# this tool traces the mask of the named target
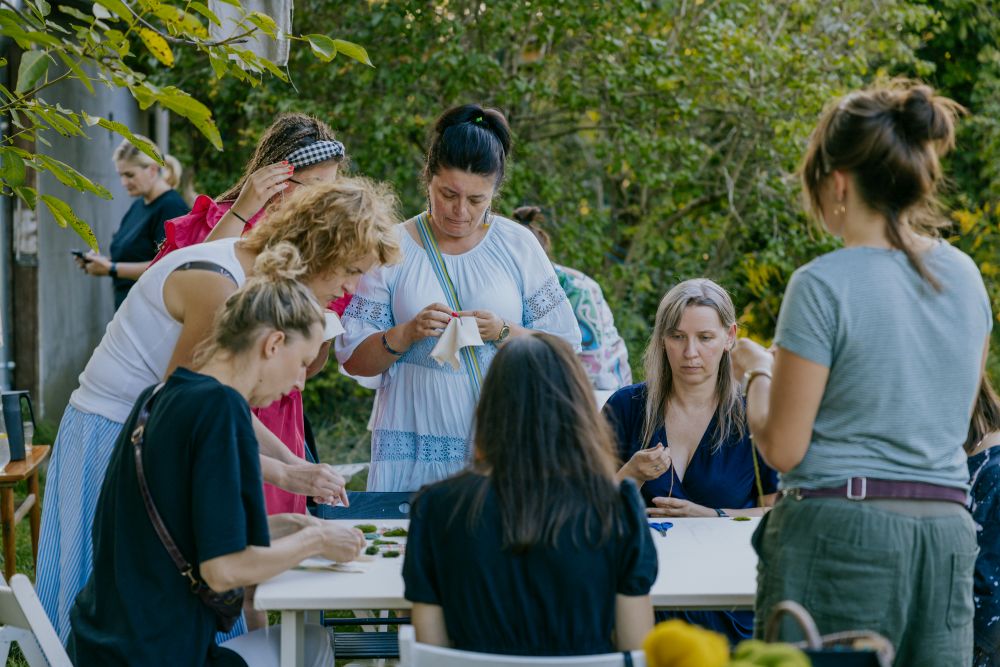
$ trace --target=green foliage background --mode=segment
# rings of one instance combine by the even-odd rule
[[[233,80],[217,80],[207,64],[183,60],[166,76],[213,108],[227,150],[222,155],[192,133],[174,133],[174,152],[195,172],[199,192],[219,193],[237,178],[259,134],[280,111],[312,112],[330,123],[349,149],[354,171],[395,184],[407,218],[423,208],[426,200],[420,176],[427,135],[437,114],[451,105],[474,101],[504,109],[515,133],[513,164],[494,210],[504,213],[525,202],[545,207],[557,261],[590,273],[603,287],[636,367],[658,299],[676,281],[696,276],[710,276],[732,291],[745,333],[766,341],[771,335],[785,285],[794,268],[837,246],[834,240],[812,229],[801,211],[795,168],[820,111],[832,98],[886,76],[923,77],[973,111],[962,127],[959,148],[945,166],[953,181],[944,197],[956,220],[953,241],[977,259],[987,280],[996,312],[1000,312],[997,251],[1000,232],[1000,4],[995,0],[877,0],[748,2],[737,0],[583,1],[373,0],[351,3],[297,0],[294,31],[343,34],[368,49],[374,69],[340,57],[328,64],[316,62],[303,47],[294,49],[288,71],[295,86],[266,85],[251,89]],[[307,411],[328,438],[345,444],[338,457],[367,459],[365,429],[371,394],[337,374],[333,364],[307,388]]]

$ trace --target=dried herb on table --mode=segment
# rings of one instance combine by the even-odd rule
[[[373,533],[377,532],[377,527],[372,524],[360,524],[353,526],[359,530],[363,533]]]
[[[386,530],[383,534],[384,537],[404,537],[408,535],[407,529],[401,527],[397,527]]]
[[[373,545],[366,548],[364,553],[368,555],[375,555],[379,553],[379,549],[378,547]]]
[[[381,555],[385,558],[395,558],[400,556],[400,552],[398,551],[384,551]]]

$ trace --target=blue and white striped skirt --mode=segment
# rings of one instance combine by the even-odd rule
[[[36,575],[36,590],[43,606],[63,644],[67,641],[70,630],[69,613],[77,595],[92,572],[92,529],[97,502],[111,454],[123,425],[101,416],[82,412],[69,405],[64,412],[53,448],[45,485],[39,551]]]
[[[54,445],[46,479],[36,580],[36,590],[43,606],[63,644],[67,642],[70,631],[70,611],[77,595],[90,577],[93,565],[92,550],[92,530],[97,503],[111,455],[123,425],[99,415],[82,412],[69,405],[64,412]],[[230,633],[217,637],[220,642],[247,632],[242,618]]]

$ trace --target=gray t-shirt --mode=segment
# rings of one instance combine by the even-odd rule
[[[917,274],[902,251],[862,247],[841,249],[818,258],[795,271],[786,291],[779,315],[775,343],[782,348],[831,370],[813,428],[810,446],[800,465],[781,477],[781,488],[820,488],[842,484],[852,477],[920,481],[968,489],[968,471],[963,448],[979,380],[983,349],[992,325],[990,303],[978,268],[968,256],[944,242],[939,242],[922,256],[928,269],[943,286],[938,293]]]

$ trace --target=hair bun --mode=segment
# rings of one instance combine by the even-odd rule
[[[262,251],[257,257],[254,263],[254,269],[255,275],[261,278],[273,281],[284,280],[295,280],[305,274],[306,267],[302,260],[299,250],[289,242],[284,241]]]
[[[925,85],[917,85],[902,93],[901,103],[896,113],[896,120],[902,132],[912,143],[923,143],[929,141],[941,142],[949,147],[953,144],[955,117],[958,111],[956,104],[950,100],[935,95],[932,89]]]
[[[526,225],[544,222],[545,219],[541,207],[530,205],[526,205],[517,208],[512,212],[513,218],[522,224]]]
[[[468,123],[481,127],[489,132],[499,141],[505,155],[509,155],[512,141],[510,127],[505,117],[499,110],[492,108],[485,108],[477,104],[466,104],[451,109],[443,114],[438,121],[435,132],[438,136],[443,135],[446,130],[464,123]]]

